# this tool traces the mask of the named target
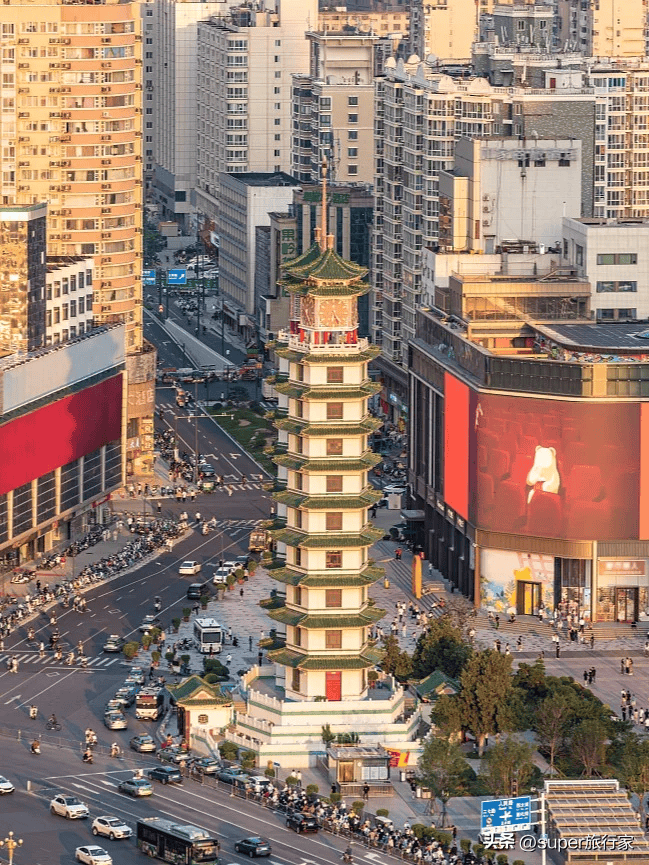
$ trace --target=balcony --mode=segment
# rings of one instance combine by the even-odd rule
[[[285,330],[278,331],[278,342],[285,344],[291,349],[302,350],[307,350],[311,353],[328,353],[331,349],[332,343],[324,344],[316,344],[312,343],[307,340],[302,341],[297,335],[294,335]],[[366,350],[370,347],[370,341],[366,338],[359,338],[355,344],[334,343],[337,353],[354,354]]]

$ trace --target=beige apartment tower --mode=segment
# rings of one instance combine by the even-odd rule
[[[13,1],[0,7],[0,29],[2,73],[2,109],[0,120],[2,171],[1,201],[3,205],[48,202],[47,239],[49,255],[94,257],[93,320],[97,324],[121,320],[126,324],[126,349],[129,356],[129,470],[136,472],[149,470],[152,445],[154,351],[143,343],[141,280],[142,226],[142,60],[140,5],[136,2],[67,0]]]
[[[579,51],[588,57],[643,57],[645,53],[645,28],[647,13],[646,0],[558,0],[557,8],[559,29],[558,38],[561,47]]]

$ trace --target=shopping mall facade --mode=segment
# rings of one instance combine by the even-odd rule
[[[639,323],[596,325],[589,322],[538,324],[527,321],[465,322],[425,310],[419,313],[417,338],[411,343],[409,359],[410,439],[409,479],[414,498],[410,512],[427,558],[462,592],[478,605],[501,611],[515,610],[520,614],[536,613],[542,605],[548,613],[558,607],[589,615],[593,621],[634,622],[649,615],[649,330]]]

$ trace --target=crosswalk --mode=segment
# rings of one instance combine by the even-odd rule
[[[10,658],[14,658],[18,661],[19,667],[30,664],[33,668],[37,666],[45,667],[47,666],[68,667],[65,660],[67,654],[64,650],[63,660],[57,660],[52,652],[46,652],[45,656],[41,657],[38,651],[31,652],[9,653],[0,654],[0,671],[5,667]],[[121,660],[121,656],[110,657],[105,655],[87,659],[87,668],[100,669],[106,669]],[[75,665],[69,665],[79,667],[78,656],[75,655]]]

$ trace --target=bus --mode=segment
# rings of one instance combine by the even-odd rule
[[[221,652],[223,639],[223,632],[221,626],[216,619],[204,617],[195,619],[194,626],[194,636],[196,645],[200,652],[206,654],[210,653],[217,654]]]
[[[156,720],[162,715],[164,708],[164,691],[162,688],[155,687],[151,688],[141,688],[136,695],[135,708],[135,715],[137,719],[146,720]]]
[[[206,830],[194,825],[177,823],[172,820],[158,817],[149,817],[137,821],[137,847],[144,854],[178,865],[197,865],[197,863],[218,863],[220,846],[218,839]]]

